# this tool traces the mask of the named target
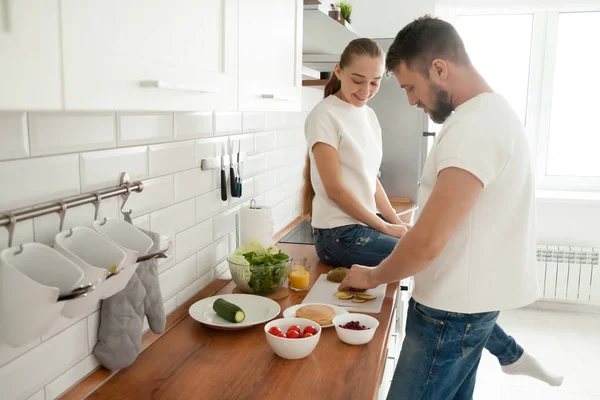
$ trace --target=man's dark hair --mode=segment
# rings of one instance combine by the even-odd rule
[[[433,60],[438,59],[447,60],[459,65],[470,65],[471,63],[462,40],[455,28],[448,22],[427,15],[413,21],[402,29],[395,38],[387,53],[386,60],[386,71],[392,74],[401,63],[412,69],[416,69],[426,76]]]

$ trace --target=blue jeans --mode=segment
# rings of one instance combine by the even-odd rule
[[[406,335],[387,398],[389,400],[405,399],[410,400],[471,400],[475,388],[476,374],[482,352],[493,331],[499,312],[491,312],[472,314],[455,313],[429,308],[411,299],[407,315]]]
[[[369,227],[361,225],[348,225],[330,229],[313,229],[316,251],[321,261],[329,266],[350,268],[354,264],[369,266],[376,266],[392,252],[399,240],[399,239],[381,233]],[[485,347],[491,353],[498,358],[501,365],[509,365],[517,361],[523,355],[523,350],[514,339],[505,333],[500,326],[496,324]]]

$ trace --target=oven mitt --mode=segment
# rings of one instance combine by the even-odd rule
[[[164,333],[166,322],[166,318],[161,290],[160,288],[158,272],[158,259],[153,259],[141,263],[137,269],[136,274],[141,281],[145,289],[146,293],[144,300],[144,304],[145,314],[148,320],[149,327],[154,333],[159,334]],[[150,237],[154,243],[149,252],[155,252],[160,250],[160,235],[154,232],[150,232],[142,229],[140,230]]]

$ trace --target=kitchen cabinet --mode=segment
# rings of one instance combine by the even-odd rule
[[[204,109],[233,110],[237,109],[238,71],[238,0],[182,0],[175,2],[163,0],[106,0],[101,2],[94,0],[64,0],[61,1],[65,108],[69,110],[87,109],[150,110],[200,110]]]
[[[241,1],[239,7],[239,110],[301,111],[302,73],[302,27],[303,5],[301,0],[261,0],[257,1]]]
[[[5,110],[30,109],[43,110],[57,110],[61,108],[61,92],[59,7],[58,0],[37,1],[33,0],[0,0],[0,109]]]

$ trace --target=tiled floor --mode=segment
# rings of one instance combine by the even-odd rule
[[[474,400],[600,400],[600,313],[545,310],[528,308],[502,313],[499,320],[500,325],[511,335],[530,353],[546,366],[564,376],[563,386],[556,388],[528,377],[518,377],[505,375],[501,370],[497,360],[485,350],[480,364]]]

